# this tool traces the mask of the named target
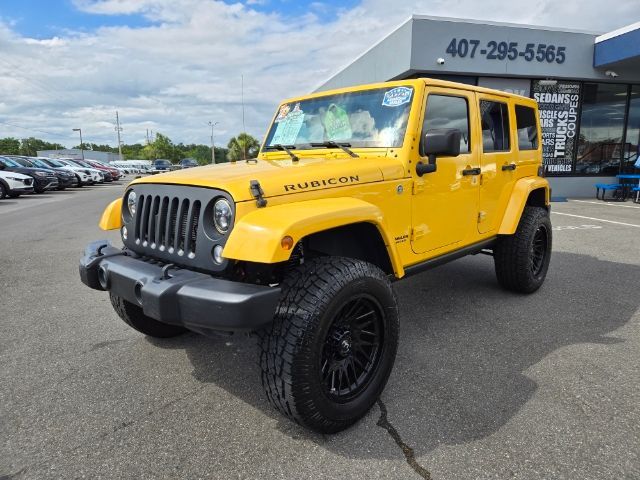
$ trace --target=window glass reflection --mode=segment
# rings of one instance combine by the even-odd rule
[[[640,165],[635,166],[639,159],[640,155],[640,86],[636,85],[632,87],[630,102],[627,128],[623,156],[623,168],[625,172],[632,173],[637,173],[640,169]]]
[[[591,174],[614,175],[619,172],[622,155],[622,138],[624,127],[624,118],[627,95],[627,85],[584,83],[583,102],[576,165],[576,173]]]

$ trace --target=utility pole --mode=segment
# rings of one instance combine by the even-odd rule
[[[80,144],[82,160],[84,161],[85,158],[84,155],[83,143],[82,136],[81,128],[75,128],[71,130],[79,132],[80,140]]]
[[[219,124],[219,122],[215,122],[209,121],[208,124],[211,128],[211,135],[210,139],[211,143],[211,156],[212,158],[211,163],[214,164],[216,163],[215,159],[215,155],[214,134],[214,127]]]
[[[122,145],[120,135],[120,133],[122,130],[119,123],[119,118],[118,111],[116,111],[116,127],[118,143],[119,159],[121,161],[123,160],[122,151]]]

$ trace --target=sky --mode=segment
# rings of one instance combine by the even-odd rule
[[[414,14],[434,15],[531,24],[605,32],[635,22],[638,16],[637,0],[614,0],[603,9],[601,0],[372,0],[0,0],[0,136],[35,137],[69,146],[79,144],[74,128],[82,128],[84,142],[116,145],[115,112],[119,111],[123,143],[144,143],[147,129],[167,135],[175,142],[209,144],[211,132],[208,122],[218,122],[214,130],[215,145],[222,145],[244,129],[261,140],[280,99],[310,92]],[[245,127],[242,123],[242,99],[245,106]]]

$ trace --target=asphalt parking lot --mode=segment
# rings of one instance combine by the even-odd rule
[[[103,207],[122,193],[121,184],[0,201],[0,479],[87,478],[297,478],[569,479],[640,478],[640,204],[606,204],[593,200],[553,203],[554,252],[547,282],[538,293],[527,297],[505,293],[497,287],[491,258],[481,255],[466,258],[395,284],[401,310],[401,338],[396,365],[380,402],[357,426],[335,436],[313,435],[283,418],[268,405],[260,386],[255,340],[244,337],[211,339],[191,334],[171,340],[149,340],[125,325],[113,311],[106,294],[86,289],[78,279],[77,262],[87,242],[104,237],[118,242],[118,232],[101,232],[96,225]]]

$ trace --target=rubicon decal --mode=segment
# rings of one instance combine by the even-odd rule
[[[285,184],[284,186],[285,192],[296,191],[301,191],[315,188],[331,186],[351,184],[359,182],[359,176],[355,175],[349,175],[351,176],[334,177],[326,179],[315,180],[293,184]]]

